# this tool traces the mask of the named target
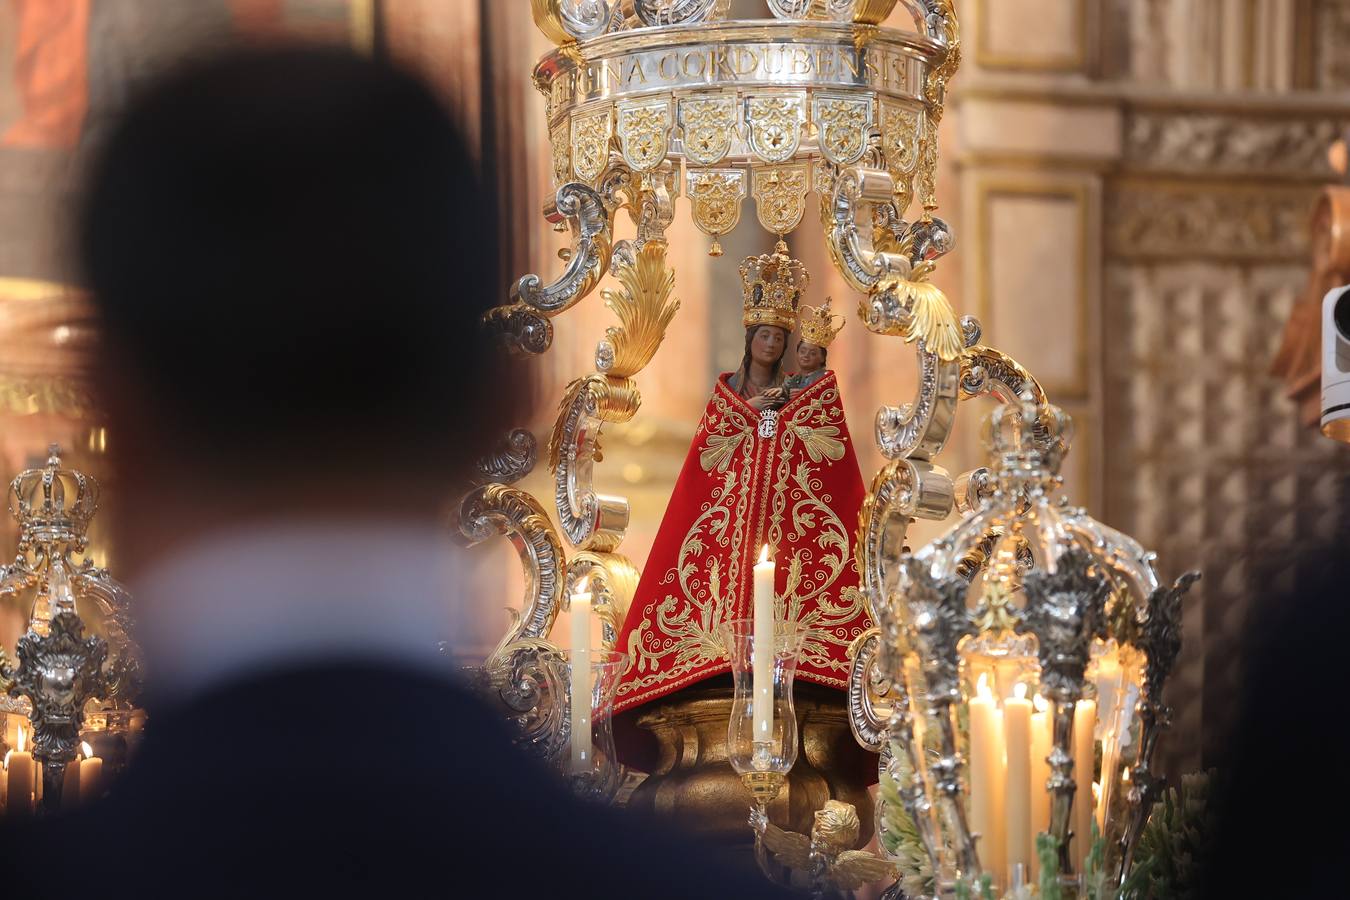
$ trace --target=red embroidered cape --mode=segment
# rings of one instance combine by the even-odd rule
[[[845,690],[848,676],[847,647],[870,625],[853,556],[858,516],[865,492],[834,374],[829,372],[781,408],[774,437],[759,436],[760,414],[728,386],[729,373],[720,377],[695,435],[622,628],[618,648],[632,658],[618,689],[614,711],[623,712],[730,669],[717,628],[727,620],[753,616],[753,566],[767,543],[776,562],[776,614],[809,627],[797,678]]]

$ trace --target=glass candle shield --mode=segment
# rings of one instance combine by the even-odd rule
[[[612,799],[622,779],[622,769],[616,758],[612,726],[613,704],[621,674],[628,660],[627,655],[614,651],[592,650],[578,655],[586,657],[589,664],[591,694],[588,721],[582,722],[578,741],[571,741],[574,716],[569,716],[566,727],[569,736],[558,759],[561,770],[579,796],[602,802]],[[577,661],[573,651],[560,651],[560,655],[569,676]],[[567,677],[569,708],[572,679]],[[589,731],[589,742],[586,737],[585,731]]]
[[[729,760],[737,774],[764,773],[788,774],[795,762],[798,750],[797,722],[793,702],[793,683],[806,630],[794,623],[776,622],[771,641],[755,634],[752,618],[728,621],[721,629],[732,667],[734,697],[728,728]]]

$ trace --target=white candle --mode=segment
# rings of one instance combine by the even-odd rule
[[[93,754],[92,747],[86,742],[82,742],[82,748],[86,758],[79,762],[79,780],[80,802],[86,804],[98,798],[100,790],[101,774],[103,761]]]
[[[571,772],[576,773],[589,772],[592,767],[592,738],[591,721],[592,681],[590,643],[590,618],[592,595],[587,589],[590,576],[582,579],[571,599],[569,623],[571,640]]]
[[[8,754],[7,771],[7,814],[12,816],[30,814],[32,807],[32,796],[34,789],[34,779],[35,767],[31,753],[25,751],[25,730],[20,726],[16,748]]]
[[[1035,711],[1031,717],[1031,807],[1033,835],[1049,832],[1051,801],[1047,786],[1051,774],[1048,759],[1052,745],[1052,730],[1047,701],[1038,693],[1034,701]],[[1033,881],[1039,884],[1039,857],[1033,851],[1031,863]]]
[[[752,691],[753,741],[769,742],[773,735],[773,684],[775,629],[774,600],[775,562],[768,559],[768,546],[764,545],[759,562],[754,567],[752,678]]]
[[[1075,704],[1073,731],[1074,776],[1076,787],[1071,821],[1074,834],[1071,844],[1074,865],[1076,872],[1091,847],[1091,826],[1094,810],[1093,782],[1094,778],[1094,733],[1096,721],[1096,703],[1092,700],[1080,700]]]
[[[996,884],[1002,883],[1004,867],[1004,846],[1001,822],[1003,759],[1000,713],[990,687],[988,674],[982,672],[978,678],[976,694],[969,702],[969,718],[971,829],[981,836],[977,845],[981,866],[984,872],[992,876]]]
[[[69,809],[78,806],[80,802],[80,771],[81,761],[78,757],[69,761],[65,767],[62,790],[61,805],[63,809]]]
[[[1026,698],[1027,686],[1019,682],[1014,688],[1014,696],[1004,701],[1004,730],[1007,767],[1005,821],[1008,871],[1012,872],[1017,865],[1023,865],[1024,880],[1028,877],[1033,856],[1032,831],[1032,803],[1031,726],[1032,702]]]

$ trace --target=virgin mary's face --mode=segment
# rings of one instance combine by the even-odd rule
[[[752,339],[751,348],[752,358],[759,363],[772,366],[781,359],[785,347],[786,333],[781,327],[764,325],[759,327]]]

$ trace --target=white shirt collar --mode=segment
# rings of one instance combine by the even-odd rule
[[[235,678],[286,665],[340,661],[376,661],[449,673],[453,666],[438,644],[472,632],[467,619],[472,614],[462,601],[462,561],[447,535],[425,525],[383,521],[343,521],[335,522],[282,522],[210,535],[151,568],[132,590],[145,612],[135,632],[145,656],[148,685],[154,696],[180,698]]]

